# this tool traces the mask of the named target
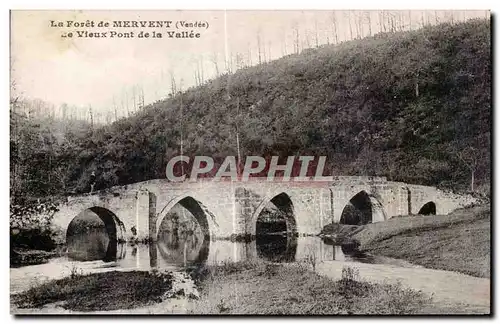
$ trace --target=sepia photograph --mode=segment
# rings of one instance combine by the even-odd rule
[[[441,315],[492,315],[491,257],[492,116],[492,11],[467,9],[453,10],[339,10],[42,10],[10,9],[10,122],[10,199],[9,306],[11,315],[220,315],[326,315],[330,316]]]

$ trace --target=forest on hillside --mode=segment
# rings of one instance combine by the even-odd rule
[[[212,156],[219,164],[227,155],[238,156],[237,134],[242,158],[252,155],[284,157],[302,155],[327,156],[327,173],[334,175],[372,175],[385,176],[390,180],[437,186],[461,191],[472,190],[489,194],[491,159],[490,155],[491,119],[491,37],[490,22],[482,18],[456,24],[447,23],[411,31],[384,33],[335,45],[325,45],[254,66],[242,68],[176,94],[165,100],[146,106],[136,114],[107,125],[97,125],[79,121],[45,118],[29,119],[11,109],[10,125],[11,197],[15,200],[85,192],[89,190],[89,177],[93,170],[97,176],[96,189],[165,177],[165,167],[170,158],[181,153],[181,137],[183,145],[182,153],[187,156],[203,155]]]

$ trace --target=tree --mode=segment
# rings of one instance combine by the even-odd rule
[[[386,32],[385,17],[385,11],[383,10],[382,9],[379,13],[379,21],[380,31]]]
[[[295,20],[292,25],[292,28],[294,32],[295,37],[294,42],[294,52],[297,54],[299,54],[300,50],[300,40],[299,27],[297,22]]]
[[[305,29],[304,32],[304,42],[302,46],[304,48],[308,48],[312,47],[310,45],[310,40],[309,33],[307,29]]]
[[[257,43],[258,57],[258,61],[260,65],[262,63],[261,48],[261,42],[260,31],[260,27],[259,30],[257,32]]]
[[[285,30],[284,27],[282,28],[283,40],[281,44],[282,56],[286,56],[287,54],[287,35]]]
[[[138,111],[137,110],[137,106],[136,93],[136,87],[135,84],[132,88],[133,105],[134,112]]]
[[[199,80],[200,80],[200,84],[203,84],[205,80],[204,75],[204,67],[203,63],[204,59],[203,60],[203,55],[200,55],[197,61]]]
[[[364,23],[364,14],[361,10],[361,12],[355,12],[355,16],[356,28],[357,38],[362,38],[364,35],[363,27]]]
[[[475,175],[478,167],[478,163],[480,159],[480,151],[475,148],[471,146],[468,146],[456,152],[456,154],[460,160],[469,170],[471,174],[470,186],[470,190],[474,193]]]
[[[404,29],[404,12],[402,11],[397,11],[396,17],[397,23],[397,28],[399,31],[403,31]]]
[[[315,47],[318,48],[319,46],[319,41],[318,28],[318,24],[316,18],[314,22],[315,24]]]
[[[177,92],[176,83],[174,72],[172,68],[170,69],[169,70],[170,80],[171,90],[171,94],[173,97],[176,93]]]
[[[247,65],[250,66],[253,64],[252,57],[251,45],[249,43],[248,47],[247,60]]]
[[[351,11],[348,11],[347,14],[348,24],[349,24],[350,40],[354,39],[353,38],[352,22],[351,20]]]
[[[125,112],[125,105],[123,97],[123,96],[122,94],[120,104],[121,110],[124,115]]]
[[[372,36],[372,32],[371,19],[371,12],[369,11],[365,11],[365,18],[367,21],[368,26],[369,36]]]
[[[333,30],[332,32],[335,39],[335,44],[338,44],[338,35],[337,24],[337,20],[335,11],[333,11],[332,14],[331,19],[332,17],[332,26]]]
[[[390,30],[390,32],[394,32],[393,33],[396,31],[395,18],[394,13],[392,12],[390,13],[389,14]]]
[[[201,84],[199,80],[198,70],[197,66],[194,70],[194,75],[195,85],[198,86]]]
[[[139,100],[141,105],[140,107],[141,109],[144,108],[145,104],[145,99],[143,86],[141,84],[139,91]]]
[[[409,28],[410,31],[413,30],[412,25],[412,11],[410,10],[408,10],[408,14]]]
[[[68,105],[65,103],[63,103],[60,107],[62,119],[64,120],[68,119]]]
[[[94,122],[94,118],[93,114],[92,107],[90,104],[88,108],[89,115],[91,127],[92,131],[93,130]]]
[[[244,64],[244,59],[242,54],[238,53],[236,55],[235,61],[236,65],[236,69],[240,69],[243,68]]]
[[[125,88],[124,92],[125,94],[125,102],[127,114],[127,116],[130,116],[129,101],[128,92]]]
[[[220,76],[218,64],[218,59],[217,52],[213,52],[212,56],[210,58],[211,61],[214,65],[216,76],[217,77],[219,77]]]
[[[272,44],[269,40],[268,45],[268,60],[270,61],[272,60],[272,56],[271,51]]]

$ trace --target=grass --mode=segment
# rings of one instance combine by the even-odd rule
[[[430,298],[420,292],[404,288],[399,285],[369,283],[359,279],[356,269],[350,268],[344,268],[342,279],[335,281],[319,275],[303,265],[287,265],[262,262],[239,262],[207,267],[199,274],[203,276],[200,286],[202,291],[200,300],[196,301],[190,312],[198,314],[263,314],[267,315],[284,314],[288,315],[297,314],[311,315],[326,314],[414,314],[430,303]]]
[[[169,274],[140,271],[123,272],[119,271],[99,273],[87,275],[79,275],[74,273],[69,277],[44,283],[12,297],[14,304],[21,308],[39,308],[50,303],[62,302],[62,308],[78,311],[91,311],[124,309],[142,306],[155,302],[160,302],[162,297],[172,286],[172,278]]]
[[[19,248],[15,249],[11,247],[10,254],[10,267],[18,267],[30,265],[41,264],[48,262],[49,259],[57,255],[57,252],[53,251],[50,252],[42,250],[35,250]]]
[[[354,239],[360,243],[360,250],[379,255],[408,260],[407,261],[430,268],[455,271],[479,277],[490,277],[490,205],[484,205],[458,210],[448,215],[426,216],[410,216],[393,218],[387,221],[364,226],[363,230],[353,235]]]

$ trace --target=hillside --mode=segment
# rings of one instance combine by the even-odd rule
[[[181,128],[184,136],[184,156],[207,155],[221,160],[228,155],[237,155],[235,133],[238,127],[242,156],[255,155],[326,155],[330,173],[336,175],[382,175],[394,180],[465,190],[470,187],[471,170],[467,165],[475,162],[475,188],[488,191],[490,178],[491,84],[490,23],[480,19],[454,25],[443,24],[409,32],[377,34],[373,37],[308,50],[267,63],[239,70],[231,75],[224,75],[196,88],[191,88],[169,99],[148,106],[136,115],[83,134],[73,135],[61,142],[64,148],[42,153],[50,155],[51,167],[40,175],[44,179],[38,188],[23,191],[35,196],[73,191],[87,191],[90,172],[95,169],[98,177],[97,189],[111,186],[164,177],[166,162],[180,152]],[[45,177],[55,172],[65,180],[63,184],[48,184]],[[28,152],[24,151],[25,158],[22,163],[31,163]],[[31,144],[36,146],[40,139],[29,139]]]

